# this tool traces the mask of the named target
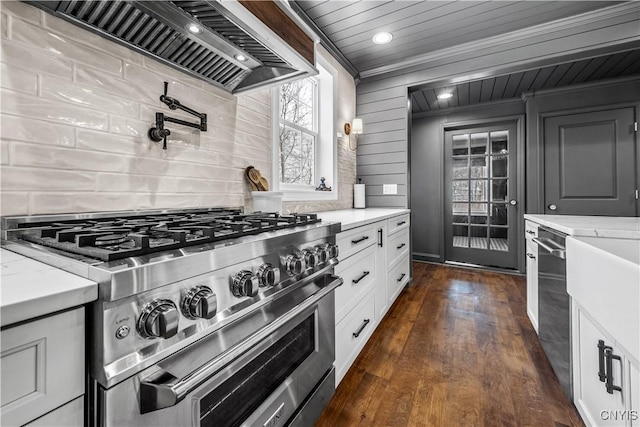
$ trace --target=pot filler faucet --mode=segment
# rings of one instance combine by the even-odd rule
[[[181,104],[177,99],[167,96],[168,82],[164,82],[164,94],[160,96],[160,101],[167,105],[172,110],[179,109],[197,117],[200,119],[200,123],[194,123],[179,119],[167,116],[161,112],[156,112],[156,125],[148,130],[148,136],[152,141],[157,142],[163,141],[163,149],[167,150],[167,136],[171,134],[170,130],[164,128],[164,122],[169,122],[198,129],[201,131],[207,131],[207,115],[194,110]]]

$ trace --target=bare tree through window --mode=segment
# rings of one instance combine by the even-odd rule
[[[316,113],[317,83],[312,79],[305,79],[282,85],[279,92],[280,118],[279,138],[280,158],[280,179],[281,183],[313,185],[314,181],[315,147],[317,136],[316,126],[317,120]]]

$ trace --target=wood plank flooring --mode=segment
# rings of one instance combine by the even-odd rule
[[[332,400],[316,423],[317,427],[332,426],[584,426],[575,409],[564,395],[526,314],[526,286],[524,277],[431,264],[415,263],[413,267],[413,286],[404,290],[381,323],[337,389]]]

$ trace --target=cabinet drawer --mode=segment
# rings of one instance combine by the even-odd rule
[[[388,234],[391,235],[399,231],[404,229],[408,229],[410,224],[410,215],[411,214],[407,213],[402,215],[388,219],[387,222],[388,230]]]
[[[23,425],[82,395],[84,391],[84,308],[77,309],[5,329],[1,333],[1,363],[2,391],[0,414],[4,425]]]
[[[372,245],[350,257],[346,260],[338,264],[335,269],[335,274],[343,278],[344,283],[335,290],[335,315],[336,324],[340,322],[347,312],[361,300],[366,293],[375,286],[377,277],[376,272],[375,256],[377,245]]]
[[[376,323],[374,301],[374,293],[370,292],[336,327],[336,348],[335,355],[336,377],[336,387],[342,379],[372,333]]]
[[[393,235],[388,238],[387,251],[387,262],[388,266],[393,267],[401,258],[409,253],[410,234],[408,228],[406,228]]]
[[[367,247],[378,243],[378,233],[377,231],[380,227],[376,224],[371,224],[369,225],[355,228],[338,234],[336,238],[336,242],[339,248],[339,260],[342,261],[357,252]]]
[[[387,281],[389,300],[389,305],[391,305],[401,291],[408,282],[410,277],[410,263],[408,253],[404,257],[399,260],[395,267],[390,270]]]

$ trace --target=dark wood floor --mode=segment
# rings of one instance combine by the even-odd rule
[[[524,277],[431,264],[416,263],[413,267],[413,286],[404,290],[361,353],[339,386],[334,397],[315,426],[568,426],[583,426],[574,407],[564,396],[526,314],[526,286]]]

